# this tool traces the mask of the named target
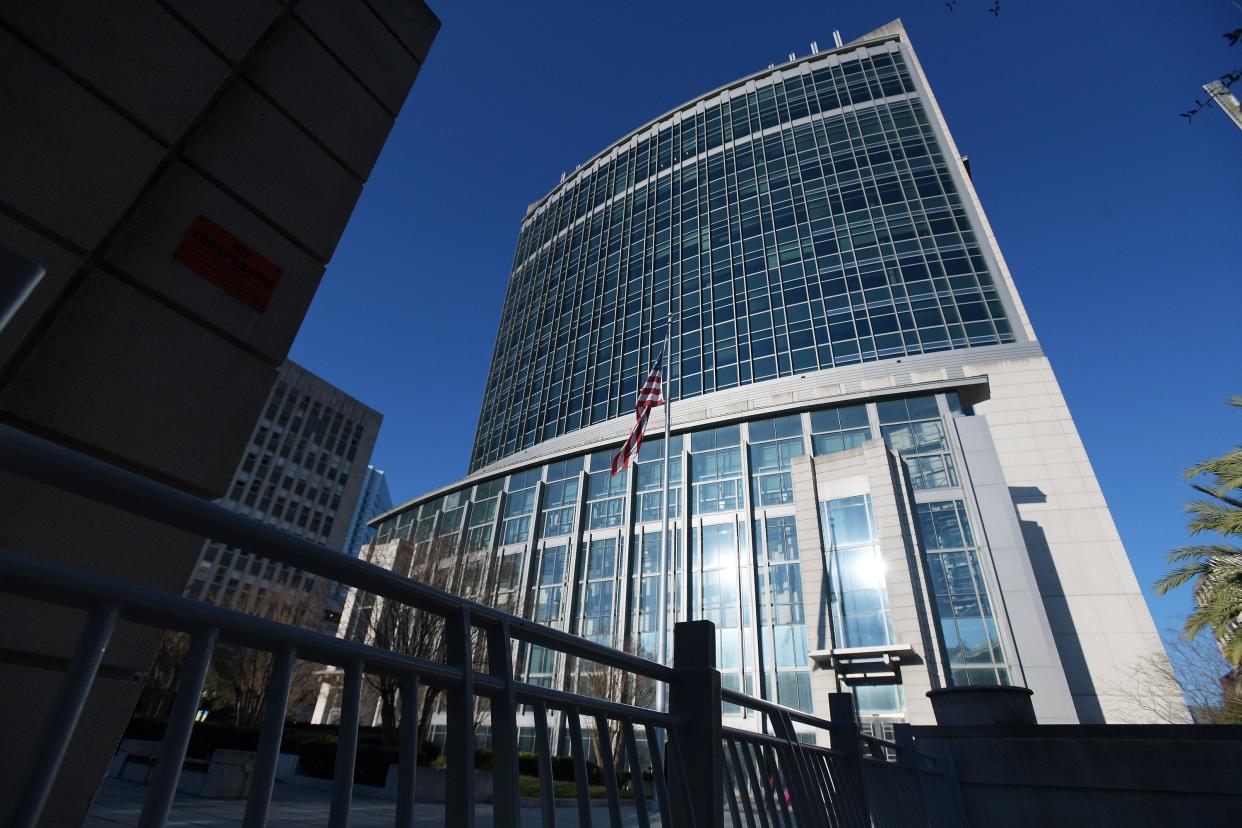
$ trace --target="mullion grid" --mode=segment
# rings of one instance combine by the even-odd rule
[[[711,199],[719,184],[736,188],[727,169],[723,178],[712,178],[712,153],[722,149],[726,167],[739,155],[738,123],[746,122],[742,141],[755,156],[756,173],[769,177],[779,148],[796,220],[785,234],[775,229],[775,213],[792,205],[760,194],[762,256],[770,262],[768,299],[777,320],[772,327],[778,376],[897,355],[1013,341],[991,278],[977,274],[983,257],[946,172],[944,157],[917,102],[910,104],[918,113],[917,141],[923,161],[892,158],[892,172],[880,172],[882,179],[901,184],[923,267],[935,263],[928,290],[902,296],[892,267],[911,253],[896,254],[889,220],[899,215],[885,210],[869,160],[867,131],[878,130],[887,147],[898,144],[890,110],[914,91],[899,51],[891,44],[866,55],[764,83],[757,92],[725,94],[636,138],[585,175],[588,182],[577,181],[537,209],[524,234],[522,273],[521,298],[533,300],[548,259],[576,249],[592,256],[589,230],[580,249],[571,242],[579,222],[605,222],[599,243],[605,273],[609,272],[608,249],[620,232],[615,328],[607,340],[589,339],[590,354],[610,349],[608,365],[594,363],[580,403],[572,392],[572,363],[580,358],[575,339],[567,342],[564,364],[554,358],[560,327],[541,341],[511,335],[515,325],[504,326],[509,338],[525,346],[493,366],[512,371],[543,363],[543,374],[528,373],[505,394],[489,392],[488,405],[511,416],[480,418],[493,424],[484,450],[476,452],[475,466],[554,435],[621,414],[621,401],[653,355],[658,313],[644,300],[656,290],[657,268],[646,266],[653,238],[632,246],[633,208],[641,185],[650,204],[642,223],[652,225],[661,184],[670,188],[675,231],[692,203],[696,212],[695,241],[682,233],[669,232],[669,300],[672,310],[683,300],[683,246],[697,251],[685,261],[698,265],[701,350],[682,349],[693,372],[678,372],[690,385],[670,390],[684,398],[771,376],[754,352],[752,331],[749,318],[757,294],[747,287],[744,248],[728,243],[729,280],[724,279],[725,248],[711,249]],[[864,237],[876,247],[866,288],[854,249],[839,254],[840,266],[818,262],[801,168],[814,160],[839,194],[841,183],[868,207],[852,224],[844,213],[829,211],[838,238]],[[829,121],[847,124],[845,153],[856,170],[836,171],[823,126]],[[815,278],[821,270],[845,281],[844,305],[827,318],[832,305]],[[731,229],[741,223],[741,200],[725,198],[723,222]],[[633,317],[637,291],[640,335],[625,337],[626,319]],[[820,156],[797,144],[807,127]],[[558,369],[571,375],[560,377],[561,403],[551,399]],[[518,326],[533,327],[535,312],[519,313]],[[673,185],[689,176],[692,164],[696,181],[691,189]],[[781,271],[782,245],[787,269],[803,268],[802,278]],[[714,364],[714,352],[735,353],[728,363]],[[596,296],[592,315],[602,319],[604,297]],[[561,279],[573,271],[563,260],[556,263]],[[524,402],[541,410],[512,413]],[[877,319],[889,340],[876,340]],[[796,294],[795,305],[785,306],[787,289]],[[791,360],[792,344],[808,350]],[[825,116],[825,107],[835,105],[846,110]],[[947,274],[943,252],[957,272]],[[893,333],[902,341],[899,352],[893,350]],[[959,310],[958,299],[968,300],[967,313]],[[884,284],[872,283],[883,268]],[[923,185],[931,204],[917,194]],[[692,328],[676,331],[679,342]]]

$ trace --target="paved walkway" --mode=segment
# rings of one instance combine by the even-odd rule
[[[326,825],[330,799],[329,792],[279,783],[275,787],[268,822],[269,828],[288,828]],[[136,825],[148,788],[144,785],[106,778],[97,793],[83,828],[112,828]],[[167,824],[171,827],[192,826],[241,826],[245,800],[214,800],[178,793]],[[354,797],[351,811],[350,828],[375,828],[392,825],[395,817],[395,802]],[[421,826],[440,826],[445,824],[443,805],[417,804],[416,823]],[[567,827],[579,825],[575,808],[557,808],[557,825]],[[492,827],[492,806],[479,804],[476,811],[478,828]],[[521,826],[540,826],[540,811],[536,808],[523,808]],[[592,824],[598,826],[609,825],[607,807],[593,808]],[[623,821],[625,826],[637,826],[637,818],[630,803],[623,802]],[[658,812],[652,812],[651,822],[654,827],[660,823]]]

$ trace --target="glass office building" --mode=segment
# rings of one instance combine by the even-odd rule
[[[467,478],[381,515],[368,559],[402,562],[417,577],[419,562],[451,555],[462,561],[453,589],[614,647],[655,654],[662,516],[670,511],[667,620],[708,619],[716,624],[723,685],[825,715],[828,692],[850,691],[866,716],[933,722],[926,691],[939,687],[1014,684],[1030,686],[1041,722],[1114,721],[1132,715],[1118,689],[1130,662],[1160,645],[1089,462],[950,134],[903,28],[896,22],[841,47],[800,58],[721,87],[639,128],[582,165],[527,211],[520,232]],[[664,409],[656,409],[636,464],[614,478],[609,464],[632,425],[636,391],[671,324],[669,501],[661,503]],[[523,680],[573,689],[580,669],[537,650],[517,654]]]

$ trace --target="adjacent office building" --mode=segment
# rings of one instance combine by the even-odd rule
[[[374,539],[376,529],[369,524],[373,518],[392,509],[393,505],[386,475],[384,471],[368,465],[345,539],[344,551],[352,556],[358,556],[363,548]]]
[[[261,418],[257,421],[226,496],[219,501],[223,506],[347,555],[358,553],[352,544],[361,515],[380,513],[374,507],[386,491],[382,474],[368,464],[382,419],[380,414],[290,360],[281,367]],[[185,595],[216,604],[308,626],[324,623],[324,613],[339,614],[340,605],[332,606],[336,585],[316,591],[316,577],[249,552],[209,540],[205,543]]]
[[[384,514],[368,555],[419,577],[425,563],[452,553],[455,590],[602,643],[655,654],[662,509],[671,516],[667,629],[681,619],[715,622],[723,685],[826,716],[828,693],[847,691],[870,721],[934,722],[926,692],[935,688],[1007,684],[1029,686],[1041,723],[1143,721],[1125,693],[1134,664],[1160,650],[1159,638],[1075,425],[939,107],[903,28],[897,21],[843,46],[792,60],[706,94],[638,128],[579,167],[525,213],[467,477]],[[612,477],[609,463],[634,423],[635,395],[664,338],[671,319],[669,500],[662,504],[662,408],[655,411],[636,464]],[[538,648],[517,655],[523,681],[573,689],[573,666]]]

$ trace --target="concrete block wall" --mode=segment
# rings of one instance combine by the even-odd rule
[[[1242,748],[1237,725],[1042,725],[1038,726],[914,727],[916,744],[938,745],[951,754],[960,784],[960,793],[968,824],[976,826],[1004,825],[1019,828],[1041,828],[1052,825],[1105,826],[1234,825],[1242,808],[1242,789],[1236,783]]]
[[[986,419],[997,458],[1016,508],[1020,529],[1080,722],[1148,722],[1151,716],[1138,709],[1120,689],[1132,682],[1135,663],[1163,652],[1160,639],[1091,464],[1049,362],[1043,356],[966,365],[966,376],[987,375],[991,389],[990,399],[975,406],[975,414]]]
[[[346,4],[323,0],[218,0],[135,0],[90,4],[49,0],[0,8],[0,171],[0,245],[43,264],[47,274],[17,316],[0,333],[0,423],[23,429],[206,498],[220,497],[383,143],[440,25],[422,0],[373,0]],[[185,583],[203,540],[151,526],[9,477],[0,477],[0,547],[178,591]],[[0,759],[0,802],[12,802],[82,619],[6,598],[0,601],[0,658],[8,689],[27,702],[0,710],[7,748]],[[115,640],[43,821],[49,825],[79,824],[139,691],[132,676],[146,668],[160,636],[122,627]],[[266,310],[256,311],[176,261],[173,253],[198,215],[206,216],[278,266],[283,273]]]

